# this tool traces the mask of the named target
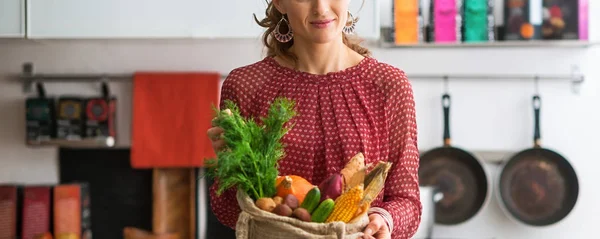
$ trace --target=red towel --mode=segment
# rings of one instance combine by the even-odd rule
[[[206,132],[211,126],[213,115],[212,106],[218,107],[220,74],[216,73],[189,73],[142,72],[134,74],[133,82],[131,164],[133,168],[198,167],[202,167],[205,159],[215,157],[210,141],[207,136]]]

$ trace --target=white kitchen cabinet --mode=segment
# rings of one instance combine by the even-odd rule
[[[254,18],[254,13],[259,21],[265,17],[265,12],[267,4],[265,0],[201,0],[203,8],[198,13],[198,17],[195,18],[196,24],[195,37],[208,38],[260,38],[265,30],[257,24]]]
[[[78,0],[29,0],[28,7],[28,37],[33,38],[156,38],[189,37],[193,35],[194,15],[202,13],[202,2],[195,0],[107,0],[84,1]]]
[[[172,0],[168,1],[160,0],[101,0],[91,1],[69,0],[29,0],[28,9],[29,13],[28,32],[29,38],[194,38],[258,37],[262,30],[253,20],[253,12],[259,16],[264,16],[264,0],[229,0],[225,1],[203,0]]]
[[[21,38],[25,36],[25,0],[0,0],[0,38]]]
[[[364,5],[361,10],[361,5],[363,4],[363,0],[350,0],[349,10],[354,16],[360,18],[356,25],[356,32],[360,37],[371,40],[375,40],[380,38],[380,0],[364,0]]]
[[[265,16],[266,0],[225,0],[221,1],[209,0],[100,0],[92,1],[70,0],[28,0],[28,38],[35,38],[179,38],[260,38],[264,30],[254,21],[253,13],[260,20]],[[363,0],[351,0],[350,11],[356,16],[360,17],[356,31],[361,37],[370,38],[377,38],[379,34],[378,0],[365,0],[365,6],[358,12]]]

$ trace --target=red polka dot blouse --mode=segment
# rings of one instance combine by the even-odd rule
[[[417,132],[415,114],[415,107],[412,88],[403,71],[369,57],[363,59],[359,64],[341,71],[320,75],[303,72],[284,67],[269,56],[262,60],[233,70],[223,84],[221,91],[221,108],[225,99],[233,100],[239,106],[243,116],[253,117],[266,115],[270,104],[276,97],[283,96],[296,101],[298,116],[293,119],[295,126],[283,139],[286,155],[280,162],[280,175],[299,175],[316,184],[342,169],[350,158],[359,152],[364,154],[366,163],[381,161],[393,162],[384,190],[372,205],[387,218],[394,239],[409,238],[416,232],[421,219],[421,208],[418,179],[419,152],[417,146]],[[217,186],[213,185],[210,192],[212,209],[221,223],[234,229],[240,210],[237,204],[234,190],[230,190],[219,196],[214,193]]]

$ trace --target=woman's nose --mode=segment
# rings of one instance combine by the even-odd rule
[[[330,0],[314,0],[314,1],[313,13],[316,15],[324,15],[329,12],[330,6]]]

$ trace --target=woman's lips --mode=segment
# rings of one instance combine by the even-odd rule
[[[312,21],[309,23],[317,28],[322,29],[328,27],[330,23],[331,23],[335,20],[332,19],[328,20],[324,20]]]

